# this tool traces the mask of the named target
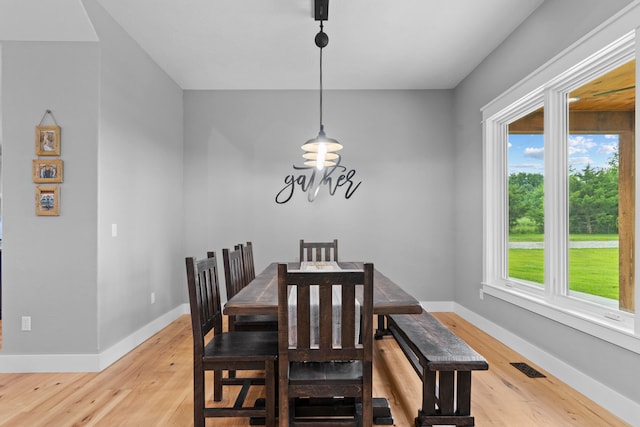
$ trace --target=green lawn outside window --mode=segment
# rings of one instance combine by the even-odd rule
[[[615,300],[619,299],[619,252],[618,248],[569,248],[569,288],[572,290]],[[525,249],[509,248],[509,277],[525,280],[543,285],[544,280],[544,249]],[[569,241],[592,241],[617,240],[617,235],[572,235]],[[543,235],[511,235],[510,241],[525,241],[538,242],[543,241]],[[527,236],[525,240],[521,238]]]

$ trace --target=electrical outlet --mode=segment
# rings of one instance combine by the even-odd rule
[[[155,292],[152,292],[150,298],[151,304],[154,304],[155,302]]]
[[[480,288],[479,291],[479,296],[480,300],[484,300],[484,292],[482,288]]]
[[[112,237],[117,237],[118,233],[117,226],[117,224],[113,223],[115,224],[111,224],[111,231]]]
[[[31,316],[22,316],[21,321],[21,330],[24,331],[31,331]]]

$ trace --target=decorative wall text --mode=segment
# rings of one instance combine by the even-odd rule
[[[346,200],[350,198],[360,186],[361,181],[355,182],[354,177],[357,172],[353,169],[348,169],[340,164],[340,157],[336,165],[319,171],[315,167],[309,166],[299,166],[293,165],[294,171],[303,171],[299,174],[290,174],[284,178],[285,185],[277,194],[275,198],[276,203],[283,204],[291,200],[297,186],[303,192],[307,193],[308,201],[313,203],[322,185],[327,186],[331,196],[335,195],[336,191],[340,188],[344,187]]]

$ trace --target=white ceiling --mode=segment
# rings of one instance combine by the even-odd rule
[[[313,0],[97,0],[115,19],[183,89],[316,89],[318,85],[319,50],[313,42],[320,25],[313,18]],[[325,89],[440,89],[453,88],[466,76],[519,25],[544,0],[331,0],[325,30],[330,40],[323,53],[324,85]]]
[[[320,25],[312,18],[313,0],[97,0],[116,20],[183,89],[316,89],[318,85],[318,66],[319,50],[313,42]],[[326,89],[452,89],[511,33],[544,0],[329,0],[329,21],[324,24],[330,41],[323,54],[324,81]],[[97,37],[80,0],[0,0],[0,40],[57,41],[96,41]]]

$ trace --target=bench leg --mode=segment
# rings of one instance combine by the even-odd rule
[[[470,415],[471,389],[471,371],[459,371],[457,374],[457,415]]]
[[[421,427],[439,425],[474,426],[474,417],[470,415],[471,371],[430,371],[423,367],[423,391],[422,408],[418,411],[418,415],[415,419],[415,427]]]
[[[424,415],[420,410],[418,416],[415,420],[415,427],[430,427],[434,425],[452,425],[460,427],[474,426],[474,417],[470,416],[460,416],[454,415],[450,416],[440,415]]]
[[[439,387],[438,394],[439,407],[441,415],[454,415],[454,398],[455,394],[454,389],[454,371],[439,371],[439,379],[438,383]]]
[[[423,368],[423,391],[422,412],[428,415],[436,415],[436,405],[437,401],[436,394],[436,372],[427,370],[428,369]]]

